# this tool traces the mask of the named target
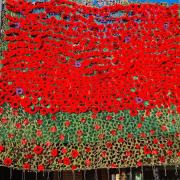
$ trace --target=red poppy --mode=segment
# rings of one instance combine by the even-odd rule
[[[90,147],[86,147],[85,150],[87,153],[91,152],[91,148]]]
[[[38,164],[38,170],[39,172],[44,171],[45,168],[44,165],[40,164],[39,166]]]
[[[154,138],[153,141],[154,144],[158,144],[159,140],[156,138]]]
[[[123,125],[121,124],[118,125],[118,130],[122,131],[123,129]]]
[[[167,152],[168,157],[169,156],[173,155],[173,151],[169,150]]]
[[[24,158],[29,159],[31,159],[35,156],[31,154],[26,154],[25,153]]]
[[[55,116],[53,116],[50,118],[54,121],[56,121],[57,117]]]
[[[138,167],[140,167],[144,164],[140,161],[138,161],[137,164]]]
[[[162,131],[167,131],[167,127],[164,125],[162,125],[161,128]]]
[[[61,151],[64,155],[65,154],[67,153],[67,149],[66,148],[62,148]]]
[[[38,155],[39,155],[43,152],[43,148],[40,146],[35,146],[34,149],[34,153]]]
[[[116,130],[111,130],[110,133],[111,135],[116,136],[117,133]]]
[[[117,164],[113,163],[108,166],[111,168],[117,168]]]
[[[52,142],[51,144],[51,141],[47,141],[46,144],[47,147],[51,146]]]
[[[106,145],[107,148],[112,148],[112,143],[111,142],[107,142]]]
[[[124,139],[123,138],[119,138],[118,141],[119,143],[123,143],[124,141]]]
[[[87,159],[85,161],[85,165],[88,166],[92,165],[91,164],[91,160]]]
[[[156,130],[150,130],[150,134],[153,135],[154,135],[155,131]]]
[[[100,133],[102,134],[99,134],[98,138],[101,140],[105,138],[105,134],[104,133]]]
[[[29,163],[24,163],[23,165],[23,169],[28,170],[29,170],[31,166],[30,165]]]
[[[93,127],[95,127],[95,130],[99,130],[101,127],[101,126],[97,124]]]
[[[4,111],[2,107],[0,107],[0,115],[3,114],[3,110]]]
[[[29,124],[29,120],[28,119],[24,119],[23,123],[24,125],[28,125]]]
[[[125,118],[122,116],[120,117],[119,118],[120,121],[124,121]]]
[[[162,163],[166,162],[165,161],[165,157],[164,156],[160,156],[162,157],[159,157],[159,161]]]
[[[129,138],[133,138],[133,134],[132,133],[128,133],[127,137]]]
[[[138,123],[137,126],[137,128],[142,128],[142,123]]]
[[[26,140],[25,138],[21,140],[21,143],[24,145],[28,144],[27,143],[27,138]]]
[[[77,166],[74,165],[73,164],[71,168],[72,170],[73,171],[77,169]]]
[[[0,145],[0,152],[3,152],[5,148],[3,145]]]
[[[82,122],[80,123],[85,123],[86,121],[85,117],[84,119],[83,117],[80,121]]]
[[[77,158],[79,156],[79,152],[77,150],[73,149],[71,153],[71,155],[73,158]]]
[[[10,166],[12,163],[12,159],[10,158],[6,158],[4,159],[4,163],[6,166]]]
[[[9,133],[8,136],[8,138],[13,139],[15,135],[11,133]]]
[[[101,153],[102,157],[105,157],[103,158],[107,157],[107,152],[105,151],[104,151]]]
[[[97,117],[97,114],[95,113],[90,116],[94,119],[98,118]]]
[[[8,119],[4,118],[1,119],[2,124],[7,124],[8,123]]]
[[[159,150],[156,149],[152,150],[152,154],[155,155],[159,154],[158,153],[158,151]]]
[[[107,117],[106,115],[106,120],[108,120],[108,121],[112,119],[112,116],[108,115]]]
[[[77,134],[78,136],[82,136],[83,132],[82,130],[77,130]]]
[[[51,155],[54,157],[58,156],[58,150],[56,149],[52,149],[51,151]]]
[[[162,150],[165,146],[165,145],[161,143],[160,145],[159,143],[159,146]]]
[[[137,144],[135,145],[136,149],[140,149],[141,145],[139,144]]]
[[[70,159],[68,157],[64,157],[63,160],[63,164],[66,165],[70,165],[71,163]]]
[[[37,122],[38,125],[42,125],[43,124],[43,120],[42,119],[38,119]]]
[[[173,145],[173,141],[169,140],[167,142],[167,146],[172,146]]]
[[[61,134],[60,136],[59,134],[59,139],[62,141],[64,141],[65,137],[65,135]]]
[[[21,129],[22,126],[21,123],[16,123],[16,125],[15,125],[17,129]]]
[[[50,132],[55,133],[57,131],[57,127],[56,126],[52,126],[50,129]]]
[[[68,127],[69,127],[71,123],[68,119],[66,122],[65,120],[65,126]]]
[[[126,151],[125,154],[127,157],[131,156],[132,154],[132,152],[130,151]]]
[[[41,130],[37,130],[36,133],[37,136],[40,137],[42,136],[42,131]]]

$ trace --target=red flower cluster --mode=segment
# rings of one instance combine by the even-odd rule
[[[178,31],[178,5],[167,7],[150,4],[133,4],[126,6],[118,4],[114,6],[104,7],[100,9],[88,7],[69,1],[53,1],[33,4],[23,0],[19,1],[11,0],[7,0],[7,9],[22,14],[21,18],[14,17],[7,15],[9,21],[10,29],[6,31],[6,39],[8,42],[8,50],[3,53],[4,56],[2,72],[2,81],[0,85],[3,89],[0,93],[1,105],[5,102],[10,103],[12,107],[17,108],[22,105],[26,112],[33,114],[40,110],[40,114],[54,113],[58,111],[81,113],[89,110],[95,113],[101,111],[115,112],[125,109],[130,109],[132,117],[138,114],[138,109],[150,109],[163,104],[166,108],[173,104],[179,106],[178,100],[180,96],[177,86],[179,79],[177,67],[177,40],[176,36]],[[44,12],[39,14],[31,13],[36,9],[44,9]],[[58,15],[62,11],[60,20],[54,17]],[[122,12],[125,14],[119,17],[117,12]],[[113,117],[107,117],[108,121]]]

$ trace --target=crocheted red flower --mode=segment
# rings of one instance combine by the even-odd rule
[[[6,158],[4,159],[4,163],[6,166],[10,166],[12,163],[12,159],[10,158]]]
[[[38,164],[38,171],[44,171],[45,168],[44,165],[40,164],[39,166]]]
[[[51,151],[51,155],[54,157],[58,156],[58,149],[52,149]]]
[[[63,164],[66,165],[70,165],[71,163],[70,159],[68,157],[64,157],[63,160]]]
[[[3,145],[0,145],[0,152],[3,152],[5,148],[4,147]]]
[[[86,159],[85,162],[86,166],[90,166],[91,164],[91,160],[90,159]]]
[[[77,150],[73,149],[71,153],[71,155],[73,158],[77,158],[79,156],[79,152]]]
[[[23,165],[23,169],[28,170],[29,170],[31,166],[30,165],[29,163],[24,163]]]
[[[43,148],[40,146],[35,146],[34,149],[34,153],[38,155],[39,155],[43,152]]]

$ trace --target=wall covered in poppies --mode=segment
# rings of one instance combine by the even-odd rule
[[[141,4],[137,3],[123,4],[116,3],[112,6],[93,7],[69,1],[29,2],[23,0],[16,2],[12,0],[7,0],[5,14],[3,21],[3,36],[1,49],[3,50],[1,58],[2,63],[0,89],[0,163],[6,166],[22,169],[38,171],[50,170],[51,171],[85,169],[112,168],[164,165],[180,165],[179,139],[179,114],[180,110],[179,101],[179,64],[177,58],[179,53],[177,45],[178,25],[178,4],[165,5],[146,3]]]

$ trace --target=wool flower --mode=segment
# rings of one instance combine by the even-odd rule
[[[71,163],[70,159],[68,157],[64,157],[63,160],[63,164],[66,165],[70,165]]]
[[[12,159],[7,157],[8,158],[5,158],[3,162],[4,162],[4,165],[9,166],[12,164]]]
[[[73,158],[77,158],[79,156],[79,152],[77,150],[73,149],[71,153],[71,155]]]
[[[38,155],[39,155],[43,152],[43,148],[42,147],[37,145],[37,146],[34,147],[34,153]]]
[[[4,149],[5,149],[3,145],[0,145],[0,153],[4,151]]]
[[[39,164],[38,166],[38,170],[39,172],[44,171],[45,168],[43,164]]]
[[[23,165],[23,169],[28,170],[29,170],[31,166],[30,165],[29,163],[24,163]]]
[[[51,151],[51,155],[54,157],[58,156],[58,149],[52,149]]]

